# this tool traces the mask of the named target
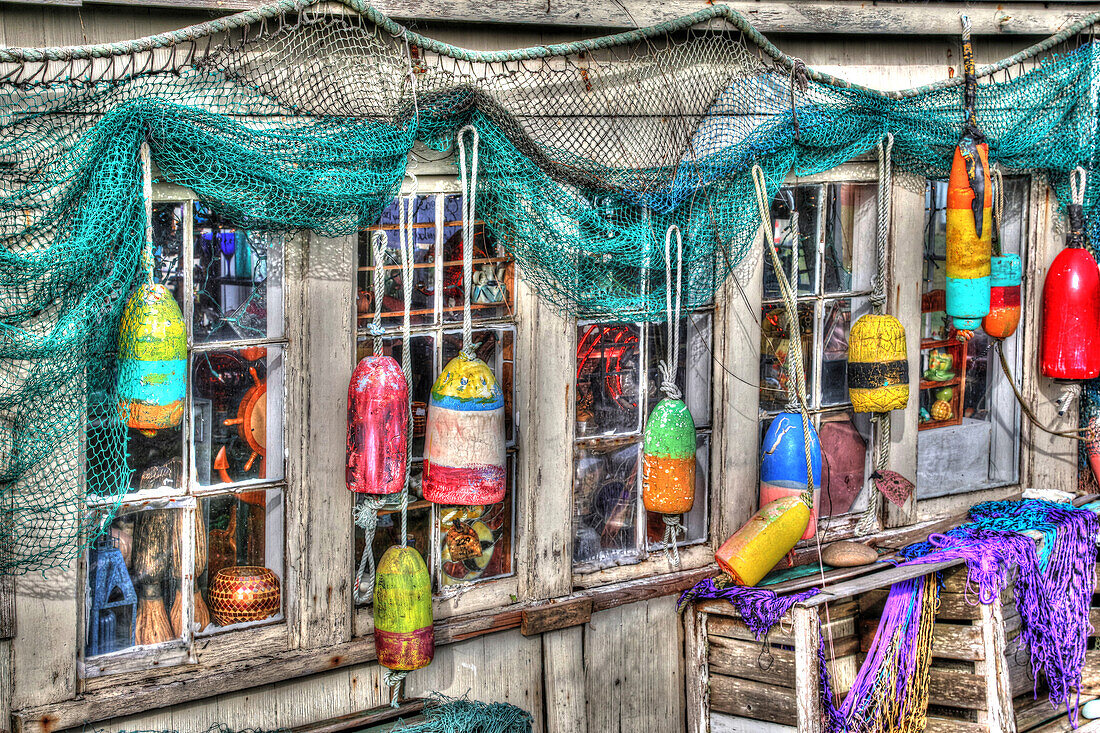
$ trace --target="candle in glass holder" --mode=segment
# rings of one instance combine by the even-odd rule
[[[269,568],[254,566],[234,566],[221,569],[210,584],[209,593],[211,612],[216,623],[221,626],[267,619],[279,612],[281,605],[281,596],[279,579]]]

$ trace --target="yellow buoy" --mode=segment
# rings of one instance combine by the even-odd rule
[[[909,383],[908,365],[904,327],[897,318],[889,315],[864,315],[853,324],[849,338],[848,367],[847,375],[849,392],[854,412],[885,412],[897,409],[904,409],[909,399]]]
[[[716,554],[716,561],[723,571],[731,577],[737,585],[754,586],[793,548],[807,528],[810,518],[810,508],[801,496],[789,496],[767,503],[743,526],[721,545]]]

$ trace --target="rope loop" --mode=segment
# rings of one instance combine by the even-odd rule
[[[802,59],[796,57],[792,57],[789,81],[789,94],[793,128],[795,142],[800,141],[800,127],[798,119],[796,103],[796,85],[799,92],[805,92],[808,86],[807,66]]]
[[[682,293],[682,256],[683,252],[681,231],[677,225],[672,225],[666,230],[664,255],[666,282],[665,294],[666,304],[666,317],[668,332],[666,343],[666,359],[657,364],[661,380],[660,388],[668,398],[677,400],[682,398],[682,393],[675,381],[678,371],[679,341],[679,328]],[[674,299],[671,264],[671,242],[674,232],[676,237],[676,254],[677,262]]]
[[[399,707],[399,698],[401,686],[406,678],[409,674],[409,670],[399,670],[385,669],[383,676],[383,680],[386,685],[392,688],[392,692],[390,706],[394,708]]]
[[[665,554],[673,569],[678,570],[681,566],[681,562],[678,545],[679,537],[686,534],[686,527],[681,523],[679,515],[673,515],[665,514],[661,516],[665,525],[665,531],[663,541],[666,547]]]
[[[1086,170],[1083,167],[1079,166],[1070,173],[1071,204],[1083,205],[1087,174]]]
[[[463,263],[463,298],[462,353],[468,360],[476,357],[475,348],[472,342],[472,318],[471,314],[472,268],[478,163],[479,132],[473,125],[467,125],[458,130],[457,137],[462,194],[462,221],[463,241],[462,245]],[[469,180],[467,176],[465,135],[468,131],[471,137],[471,160]]]
[[[894,140],[892,133],[888,133],[884,139],[877,145],[878,159],[877,231],[876,236],[876,272],[872,279],[873,291],[869,298],[876,314],[883,314],[887,301],[886,283],[888,269],[887,252],[892,210],[892,151]]]

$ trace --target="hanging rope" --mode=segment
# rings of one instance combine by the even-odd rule
[[[363,496],[355,508],[355,524],[364,530],[364,548],[359,562],[354,593],[357,604],[371,604],[373,600],[376,567],[373,555],[373,543],[376,532],[379,512],[385,510],[399,510],[401,526],[400,540],[403,547],[408,545],[407,514],[411,475],[412,417],[410,400],[407,422],[409,438],[406,443],[405,478],[403,489],[399,494],[388,496]],[[411,337],[410,318],[412,291],[413,258],[412,253],[414,232],[413,217],[418,187],[417,179],[410,174],[414,182],[411,196],[398,200],[401,267],[404,301],[402,332],[402,369],[408,384],[412,384],[410,346]],[[375,311],[370,330],[374,338],[373,349],[375,356],[381,356],[383,351],[381,322],[384,262],[386,239],[384,232],[377,231],[371,239],[375,261],[373,276]]]
[[[995,165],[991,167],[991,173],[993,189],[993,249],[992,254],[999,257],[1002,253],[1000,238],[1001,238],[1002,220],[1004,208],[1004,186],[1003,175],[1000,167]]]
[[[804,368],[804,360],[801,347],[801,331],[797,313],[797,300],[786,278],[782,276],[782,264],[775,245],[765,178],[762,170],[759,165],[754,165],[752,171],[759,211],[766,238],[766,249],[770,255],[787,314],[789,327],[788,368],[794,386],[798,404],[802,416],[807,476],[806,490],[802,493],[802,498],[812,509],[814,486],[811,447],[810,419],[807,405]]]
[[[873,288],[870,299],[875,315],[885,315],[888,298],[886,289],[888,277],[888,245],[892,211],[892,151],[894,140],[892,133],[878,144],[878,184],[877,205],[876,272],[873,278]],[[859,536],[875,533],[881,528],[882,495],[872,480],[868,485],[868,503],[855,528],[855,533]],[[876,470],[888,470],[891,438],[891,412],[875,412],[872,417],[875,427],[877,448]]]
[[[153,251],[152,187],[151,164],[151,154],[148,141],[140,146],[140,155],[143,171],[143,189],[146,221],[144,241],[141,252],[141,263],[148,285],[154,285],[155,261]]]
[[[478,149],[479,137],[477,129],[470,124],[460,129],[457,135],[462,194],[463,268],[463,320],[462,333],[463,343],[462,354],[468,359],[476,358],[472,339],[471,295],[472,291],[472,267],[474,240],[474,229],[478,164]],[[471,162],[469,180],[467,179],[465,134],[468,130],[471,136]]]
[[[678,226],[672,224],[666,232],[664,253],[666,293],[666,321],[667,325],[666,350],[666,359],[658,363],[658,371],[662,380],[660,388],[667,398],[674,400],[682,400],[682,393],[676,382],[678,366],[682,278],[682,235]],[[665,548],[664,553],[672,568],[679,569],[681,565],[678,544],[680,534],[686,534],[686,529],[680,520],[680,515],[662,514],[665,526],[664,539]],[[677,263],[674,298],[671,263],[671,240],[674,232],[676,237],[676,251]]]

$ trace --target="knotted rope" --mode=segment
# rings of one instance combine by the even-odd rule
[[[476,357],[472,337],[471,295],[472,291],[472,269],[478,164],[478,151],[479,137],[477,129],[471,125],[466,125],[457,132],[462,195],[463,269],[463,315],[462,336],[463,342],[462,353],[468,360]],[[469,178],[467,178],[465,134],[468,130],[471,136],[471,162]]]
[[[888,269],[888,243],[892,210],[892,151],[894,140],[892,133],[878,144],[878,182],[876,256],[876,272],[873,278],[873,290],[870,298],[875,314],[880,315],[885,314],[888,299],[886,289]],[[882,511],[882,495],[872,480],[868,486],[868,503],[854,530],[859,537],[879,531]],[[888,470],[891,436],[891,412],[875,412],[872,418],[875,424],[877,448],[876,470]]]

